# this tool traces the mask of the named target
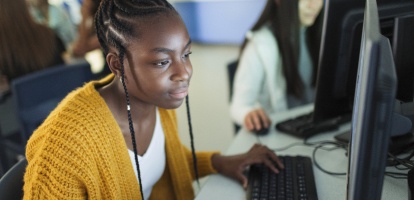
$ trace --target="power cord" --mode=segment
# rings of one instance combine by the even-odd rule
[[[407,179],[407,175],[406,173],[394,172],[387,172],[386,170],[385,175],[395,179]]]
[[[318,144],[314,149],[312,155],[312,159],[314,164],[318,169],[327,174],[337,176],[342,176],[348,174],[345,172],[332,172],[325,169],[318,163],[316,157],[316,153],[318,149],[322,149],[325,150],[330,151],[338,149],[345,149],[343,150],[347,151],[347,149],[343,142],[328,141],[324,141],[319,143]],[[323,147],[327,145],[333,145],[333,147],[329,148],[325,148]]]
[[[414,157],[414,147],[410,147],[412,148],[409,150],[413,151],[407,156],[403,158],[399,158],[395,155],[391,153],[388,153],[388,166],[393,166],[398,167],[401,165],[407,167],[404,169],[409,169],[414,168],[414,161],[410,160]],[[407,153],[408,153],[408,151],[404,152]],[[403,169],[405,168],[400,168]]]
[[[311,142],[308,141],[309,138],[305,138],[303,142],[297,142],[289,144],[283,147],[270,149],[275,152],[281,152],[296,146],[305,146],[314,148],[312,154],[312,159],[315,166],[321,171],[327,174],[335,176],[343,176],[348,174],[345,172],[334,172],[324,169],[319,163],[316,158],[316,154],[318,150],[332,151],[334,150],[341,149],[345,150],[345,155],[348,155],[348,143],[337,141],[331,141],[327,140],[323,141]],[[403,158],[399,158],[391,153],[388,153],[388,166],[393,166],[399,170],[406,170],[414,168],[414,161],[410,159],[414,158],[414,147],[408,150],[413,150],[409,155]],[[383,174],[392,178],[399,179],[407,179],[407,173],[395,172],[391,172],[387,171]],[[261,140],[262,136],[256,136],[257,142],[263,144]]]

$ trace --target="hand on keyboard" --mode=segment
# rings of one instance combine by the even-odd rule
[[[285,164],[285,169],[278,174],[274,173],[266,166],[262,164],[251,165],[248,176],[249,180],[248,188],[246,192],[247,198],[249,200],[257,200],[261,199],[276,200],[282,199],[314,200],[318,200],[311,159],[309,157],[297,156],[281,156],[280,158]]]
[[[269,167],[269,169],[275,173],[279,173],[279,169],[284,169],[284,165],[275,153],[271,150],[265,146],[259,144],[255,144],[249,151],[243,154],[228,156],[219,155],[217,154],[212,156],[212,162],[215,169],[220,173],[224,175],[234,179],[240,181],[244,188],[247,188],[248,181],[246,176],[243,174],[245,169],[249,166],[253,164],[263,164]]]

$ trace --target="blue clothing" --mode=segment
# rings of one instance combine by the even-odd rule
[[[30,11],[35,20],[39,23],[41,23],[47,25],[52,29],[54,30],[54,31],[63,42],[67,50],[68,49],[69,49],[70,44],[76,39],[77,31],[76,27],[69,17],[64,9],[58,6],[51,4],[49,4],[48,15],[49,15],[47,20],[40,11],[34,7],[30,7]]]

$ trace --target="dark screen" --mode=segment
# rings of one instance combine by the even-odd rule
[[[365,2],[360,0],[327,0],[325,4],[324,24],[318,73],[314,112],[313,117],[313,121],[320,121],[343,115],[348,115],[352,113],[356,78],[359,56]],[[413,58],[408,52],[414,52],[414,37],[407,37],[403,35],[414,35],[412,22],[413,18],[406,19],[406,16],[414,15],[414,0],[378,0],[378,8],[381,34],[390,39],[394,53],[399,83],[397,97],[404,101],[412,101],[414,82],[414,67],[409,63],[414,63]]]

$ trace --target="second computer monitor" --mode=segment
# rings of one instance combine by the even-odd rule
[[[365,1],[361,0],[326,0],[325,4],[324,23],[321,46],[318,71],[316,93],[313,117],[314,122],[320,121],[345,115],[351,115],[354,101],[354,95],[360,48]],[[397,39],[401,39],[401,29],[405,29],[405,32],[409,32],[410,24],[414,20],[408,16],[414,15],[414,0],[377,0],[380,24],[380,32],[390,40],[394,53],[399,52],[397,56],[413,62],[414,56],[407,56],[407,52],[414,52],[414,46],[406,45],[409,41],[399,44]],[[402,66],[396,59],[397,77],[404,76],[404,80],[409,82],[414,80],[414,66],[410,72],[408,65]],[[412,84],[409,89],[406,89],[402,92],[412,91]],[[400,89],[408,87],[400,86]],[[407,63],[405,60],[401,63]],[[414,39],[410,41],[413,43]]]

